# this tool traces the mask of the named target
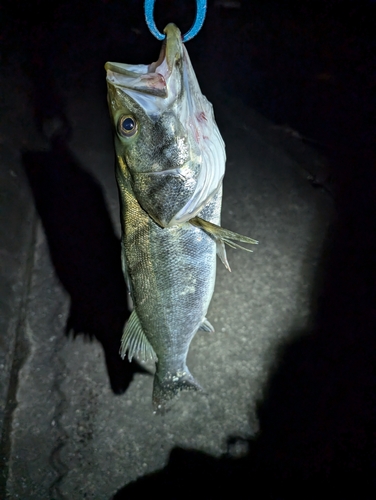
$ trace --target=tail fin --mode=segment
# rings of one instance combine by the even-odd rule
[[[166,409],[166,405],[173,399],[178,396],[181,391],[188,391],[192,390],[197,391],[203,391],[202,387],[197,383],[186,367],[185,370],[181,372],[176,372],[175,374],[169,373],[163,378],[156,373],[154,378],[153,395],[153,405],[155,413],[162,412]]]

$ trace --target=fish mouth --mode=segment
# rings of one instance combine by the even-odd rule
[[[163,42],[159,57],[157,61],[149,65],[149,70],[152,74],[154,72],[161,73],[166,78],[171,74],[175,66],[179,64],[183,57],[183,45],[181,33],[178,27],[174,23],[169,23],[163,30],[166,36]]]
[[[166,36],[163,42],[160,54],[158,60],[148,65],[132,65],[123,63],[107,62],[104,67],[107,72],[107,82],[115,86],[161,97],[168,97],[170,93],[176,91],[176,81],[171,89],[169,83],[175,75],[175,70],[181,68],[183,57],[183,45],[181,33],[178,27],[174,23],[169,23],[163,30]],[[181,85],[181,77],[178,79]]]

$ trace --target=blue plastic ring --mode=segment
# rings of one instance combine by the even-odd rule
[[[196,0],[196,17],[194,23],[190,29],[182,38],[183,42],[186,42],[193,38],[201,29],[205,19],[207,4],[207,0]],[[145,17],[147,25],[151,33],[159,40],[163,40],[165,37],[165,35],[159,32],[154,20],[154,8],[155,0],[145,0],[144,8],[145,12]]]

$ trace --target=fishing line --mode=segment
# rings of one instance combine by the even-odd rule
[[[188,32],[182,36],[182,40],[184,43],[192,39],[200,30],[204,22],[207,8],[207,0],[196,0],[196,17],[194,22],[192,26]],[[145,0],[144,9],[145,13],[145,17],[147,25],[151,33],[159,40],[165,39],[165,35],[160,32],[156,26],[154,19],[154,10],[155,0]]]

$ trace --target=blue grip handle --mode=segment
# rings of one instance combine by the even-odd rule
[[[194,23],[190,29],[182,38],[183,42],[186,42],[193,38],[201,29],[205,19],[207,4],[207,0],[196,0],[196,17]],[[145,12],[145,17],[147,25],[151,33],[159,40],[163,40],[165,37],[165,35],[159,32],[154,20],[154,8],[155,0],[145,0],[144,8]]]

